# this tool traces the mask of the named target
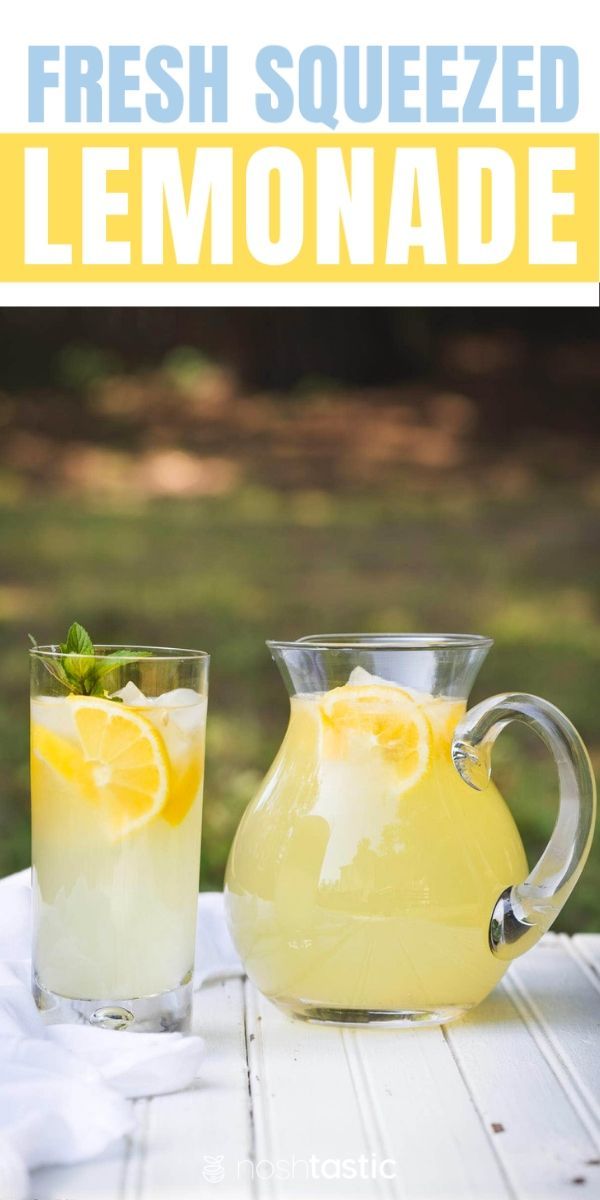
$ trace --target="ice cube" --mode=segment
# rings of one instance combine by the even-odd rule
[[[68,697],[41,696],[32,699],[31,710],[33,720],[40,725],[63,737],[73,737],[75,730],[72,714],[72,707]]]
[[[395,686],[393,682],[385,679],[369,672],[361,666],[357,666],[351,672],[349,676],[348,683],[353,686],[360,685],[378,685]]]
[[[124,704],[133,707],[145,707],[153,705],[156,702],[151,698],[146,696],[132,681],[128,681],[122,688],[111,695],[122,700]]]
[[[355,686],[377,685],[378,686],[383,685],[389,687],[399,687],[405,695],[408,695],[418,702],[424,698],[425,694],[405,684],[399,684],[394,681],[376,675],[369,672],[361,666],[356,666],[349,675],[348,684]]]
[[[131,680],[122,688],[113,694],[131,707],[153,709],[146,716],[165,736],[171,726],[177,735],[182,735],[187,739],[196,735],[205,724],[206,704],[205,698],[191,688],[177,688],[156,697],[147,697]]]
[[[202,701],[203,697],[193,689],[180,687],[165,693],[156,698],[155,703],[164,707],[175,708],[196,705]]]
[[[170,720],[176,725],[180,732],[189,737],[195,735],[203,726],[205,721],[206,705],[206,699],[191,688],[177,688],[158,697],[155,702],[156,706],[169,711],[168,715]]]

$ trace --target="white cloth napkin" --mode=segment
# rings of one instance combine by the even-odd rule
[[[0,1200],[27,1200],[29,1193],[29,1170],[48,1164],[71,1164],[96,1155],[133,1128],[130,1099],[175,1091],[187,1087],[197,1076],[203,1053],[203,1039],[178,1033],[138,1033],[106,1030],[76,1025],[45,1025],[30,992],[31,893],[30,870],[0,880]],[[195,987],[208,979],[241,974],[241,965],[226,930],[222,895],[215,893],[200,894],[199,905]]]

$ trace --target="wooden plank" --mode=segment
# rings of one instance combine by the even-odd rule
[[[526,1010],[531,1015],[542,1032],[544,1040],[543,1050],[550,1057],[547,1047],[551,1046],[557,1060],[553,1067],[572,1097],[573,1102],[581,1108],[582,1119],[590,1126],[600,1149],[600,981],[588,963],[565,934],[543,942],[535,951],[515,961],[511,969],[510,980]],[[600,1190],[600,1173],[597,1184]]]
[[[386,1179],[381,1172],[382,1157],[390,1157],[374,1115],[355,1075],[356,1068],[344,1045],[345,1034],[340,1029],[292,1021],[247,984],[247,1014],[250,1075],[255,1127],[255,1183],[257,1196],[264,1198],[283,1197],[287,1200],[326,1197],[380,1197],[386,1200],[400,1195],[397,1179]]]
[[[412,1200],[449,1200],[455,1196],[465,1200],[494,1200],[512,1195],[498,1160],[492,1132],[482,1123],[442,1031],[437,1028],[415,1031],[358,1031],[353,1037],[365,1071],[365,1089],[386,1133],[385,1141],[397,1166],[403,1196]]]
[[[198,1083],[183,1091],[148,1101],[146,1140],[140,1151],[138,1168],[130,1166],[123,1200],[197,1200],[209,1185],[221,1183],[223,1195],[244,1200],[252,1194],[244,1172],[238,1173],[238,1162],[252,1156],[252,1134],[250,1120],[242,979],[232,979],[205,985],[195,996],[194,1031],[206,1038],[207,1050]]]
[[[136,1125],[134,1133],[128,1141],[128,1151],[125,1159],[121,1191],[119,1195],[119,1200],[124,1200],[128,1197],[137,1197],[140,1193],[148,1140],[148,1126],[149,1112],[151,1100],[147,1097],[134,1102]]]
[[[598,1156],[596,1141],[576,1099],[567,1087],[553,1055],[544,1052],[548,1044],[534,1013],[527,1010],[520,1002],[518,988],[507,979],[478,1009],[464,1019],[446,1028],[448,1042],[486,1128],[492,1132],[495,1146],[513,1194],[521,1200],[553,1200],[560,1197],[573,1197],[574,1188],[583,1180],[596,1187],[599,1179],[594,1161]],[[562,984],[561,970],[567,955],[560,949],[560,960],[551,953],[551,941],[533,950],[526,958],[529,983],[536,994],[550,984],[555,994],[560,995]]]
[[[600,934],[578,934],[571,937],[571,944],[576,951],[591,969],[594,976],[600,982]]]
[[[124,1139],[121,1143],[112,1147],[103,1154],[95,1158],[74,1166],[57,1166],[41,1168],[33,1172],[31,1178],[31,1195],[37,1200],[121,1200],[125,1169],[129,1149],[129,1139]]]

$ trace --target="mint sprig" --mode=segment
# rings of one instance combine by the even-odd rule
[[[143,650],[130,651],[125,649],[113,651],[105,655],[99,654],[88,633],[83,626],[76,622],[70,626],[65,643],[59,643],[57,649],[63,657],[42,657],[44,665],[51,675],[70,693],[111,698],[110,693],[104,685],[103,681],[116,667],[132,663],[149,656],[150,652]],[[37,648],[37,643],[31,634],[29,636],[33,646]]]
[[[60,650],[65,654],[71,653],[85,655],[94,655],[94,645],[89,635],[83,626],[75,621],[69,628],[66,642],[59,645]]]

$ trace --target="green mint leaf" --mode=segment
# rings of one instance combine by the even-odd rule
[[[98,686],[103,678],[117,667],[129,664],[150,656],[150,651],[139,651],[133,652],[125,650],[119,650],[111,653],[95,663],[95,669],[97,684]],[[96,694],[102,694],[101,688]]]
[[[81,690],[76,681],[71,678],[60,660],[53,660],[46,658],[42,659],[44,666],[51,675],[70,692],[77,693]]]
[[[61,666],[64,677],[64,684],[74,693],[87,695],[96,694],[96,665],[93,657],[95,653],[94,645],[90,636],[83,626],[75,621],[69,628],[66,641],[60,644],[59,648],[65,657],[61,661]]]
[[[94,655],[94,645],[87,631],[79,623],[75,622],[70,626],[67,636],[67,642],[60,646],[64,653],[84,655]]]
[[[104,672],[111,669],[116,666],[135,662],[141,659],[151,656],[151,652],[143,650],[135,651],[131,651],[123,649],[112,652],[102,658],[101,662],[97,664],[100,670]]]
[[[94,663],[89,661],[89,659],[80,657],[74,653],[63,652],[65,656],[59,663],[66,677],[70,682],[75,690],[84,694],[88,692],[88,688],[87,684],[95,673]]]

